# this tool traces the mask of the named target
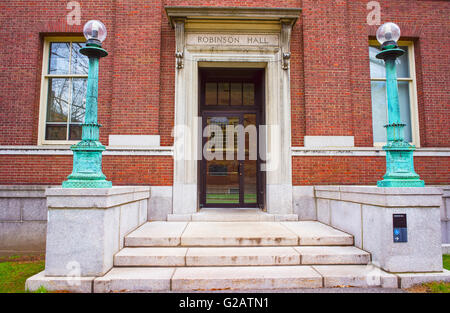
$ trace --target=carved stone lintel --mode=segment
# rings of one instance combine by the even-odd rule
[[[175,30],[176,42],[176,50],[175,54],[176,58],[176,65],[177,69],[182,69],[183,67],[184,48],[185,46],[185,31],[184,33],[185,19],[183,18],[179,18],[174,21]]]
[[[283,21],[282,19],[281,24],[281,37],[280,44],[282,56],[282,69],[285,70],[289,69],[289,62],[291,54],[290,51],[290,43],[292,27],[292,21]]]

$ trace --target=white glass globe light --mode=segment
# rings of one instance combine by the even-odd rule
[[[399,26],[394,23],[390,22],[384,24],[379,27],[376,33],[377,40],[378,40],[380,44],[384,44],[386,42],[396,42],[399,40],[400,36],[400,30]]]
[[[101,21],[95,20],[89,20],[84,26],[83,31],[84,35],[87,40],[91,40],[103,42],[106,38],[107,34],[107,31],[105,26]]]

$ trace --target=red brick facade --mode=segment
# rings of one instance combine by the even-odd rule
[[[385,157],[355,157],[318,156],[314,157],[293,157],[293,185],[332,185],[336,184],[351,185],[375,185],[382,177],[385,173]],[[415,157],[414,162],[416,171],[427,184],[448,184],[450,181],[449,160],[445,157]]]
[[[99,121],[102,125],[100,141],[108,146],[108,135],[161,135],[161,146],[172,146],[171,130],[174,124],[175,58],[175,35],[164,10],[165,6],[212,6],[283,7],[302,8],[302,13],[292,32],[290,69],[292,136],[292,146],[301,147],[304,143],[304,136],[354,136],[356,147],[373,147],[368,39],[374,37],[377,26],[367,26],[367,0],[354,0],[224,1],[119,0],[115,1],[81,0],[81,25],[67,25],[67,1],[55,0],[40,1],[12,0],[0,2],[0,38],[2,45],[0,52],[0,145],[37,145],[38,135],[43,38],[48,35],[81,35],[84,21],[96,18],[102,21],[109,30],[104,46],[110,54],[100,62],[99,101]],[[450,147],[450,18],[450,1],[381,0],[381,22],[393,21],[401,27],[403,39],[414,41],[420,138],[421,147]],[[385,172],[385,157],[329,156],[293,156],[293,185],[346,184],[375,184]],[[4,155],[0,156],[0,184],[60,184],[71,171],[71,157],[67,155]],[[104,155],[104,173],[115,185],[171,185],[173,180],[173,159],[169,156],[128,156]],[[450,184],[450,156],[420,156],[415,159],[416,171],[427,184]]]

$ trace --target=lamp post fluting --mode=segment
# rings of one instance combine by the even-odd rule
[[[398,90],[396,64],[396,59],[405,53],[398,47],[397,42],[400,37],[400,29],[395,23],[386,23],[381,25],[377,32],[377,40],[380,42],[382,51],[376,55],[377,58],[384,60],[386,71],[386,83],[388,114],[388,123],[385,127],[387,131],[387,143],[383,148],[386,152],[386,173],[383,177],[383,180],[377,182],[377,187],[424,187],[424,182],[414,170],[413,153],[416,147],[404,140],[404,133],[403,129],[406,125],[401,121],[400,112]]]
[[[70,147],[73,152],[73,172],[69,175],[67,180],[62,183],[62,188],[107,188],[112,187],[112,183],[106,180],[105,176],[102,172],[102,153],[106,148],[99,142],[99,129],[100,125],[97,120],[97,115],[98,107],[97,103],[98,95],[98,85],[99,59],[109,54],[102,48],[102,43],[106,37],[106,28],[100,21],[92,20],[85,24],[83,32],[87,40],[86,46],[80,49],[80,53],[87,56],[89,60],[89,67],[87,85],[85,116],[84,122],[82,125],[82,140],[77,144]]]

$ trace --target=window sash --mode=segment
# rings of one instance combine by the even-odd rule
[[[88,78],[88,75],[63,75],[51,74],[47,74],[49,75],[44,75],[46,79],[47,78]]]
[[[398,81],[414,81],[414,79],[412,78],[397,78]],[[371,78],[371,81],[386,81],[386,78]]]
[[[371,84],[372,89],[371,93],[372,103],[372,115],[373,135],[373,139],[375,143],[379,142],[384,144],[386,141],[386,131],[383,126],[388,123],[388,112],[386,94],[386,82],[382,80],[377,81],[373,80]],[[404,129],[405,140],[413,143],[413,131],[414,129],[412,123],[413,121],[411,109],[411,90],[412,86],[410,81],[399,82],[399,103],[401,115],[401,120],[407,125]]]
[[[403,81],[408,82],[409,92],[410,115],[411,137],[413,141],[409,142],[417,147],[420,147],[419,120],[418,117],[417,94],[415,64],[414,43],[410,41],[399,41],[398,44],[400,46],[408,46],[408,53],[409,77],[397,78],[398,82]],[[386,81],[386,77],[371,77],[369,81]],[[369,40],[369,46],[379,46],[379,43],[375,40]],[[378,147],[386,144],[386,142],[376,142],[374,139],[374,146]]]
[[[47,101],[46,110],[45,125],[50,125],[63,124],[67,126],[66,131],[66,140],[64,141],[69,141],[70,135],[70,125],[79,124],[83,124],[80,122],[73,122],[72,120],[73,104],[73,81],[72,77],[66,77],[69,78],[68,95],[68,101],[70,101],[66,104],[68,105],[67,112],[67,118],[65,122],[55,122],[51,121],[51,122],[47,121],[47,115],[49,96],[48,92],[47,91],[47,96],[46,103]],[[56,141],[61,142],[65,140],[57,140],[47,139],[46,129],[45,131],[44,136],[45,141]],[[47,86],[49,86],[50,82],[48,78],[47,77],[46,82]],[[87,77],[83,77],[81,78],[86,78],[87,80]],[[76,77],[74,78],[78,78],[80,77]],[[52,78],[54,77],[49,77]]]
[[[69,73],[72,71],[72,55],[73,57],[72,47],[74,43],[79,43],[85,41],[84,37],[80,37],[48,37],[44,38],[43,53],[41,88],[39,123],[38,140],[38,145],[46,144],[70,145],[78,142],[80,140],[69,140],[70,132],[70,126],[81,125],[81,122],[71,122],[72,115],[73,87],[73,79],[86,79],[87,81],[88,75],[86,74],[49,74],[50,50],[51,43],[56,42],[70,42],[69,59]],[[68,116],[66,122],[47,122],[47,110],[49,93],[48,92],[49,84],[51,78],[65,78],[69,79],[69,101]],[[66,126],[66,140],[56,140],[46,139],[46,127],[51,125],[58,126],[56,125]]]

